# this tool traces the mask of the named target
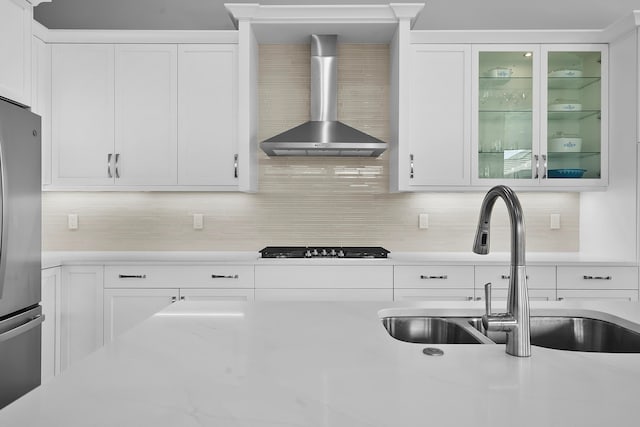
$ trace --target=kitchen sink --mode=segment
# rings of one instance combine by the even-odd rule
[[[636,326],[636,331],[610,321],[578,316],[535,316],[530,317],[531,333],[531,345],[560,350],[591,352],[616,353],[640,353],[640,325],[629,324],[630,328]],[[384,327],[393,338],[401,341],[424,344],[506,344],[506,332],[485,331],[482,325],[481,317],[414,316],[413,316],[391,316],[381,318]]]
[[[542,347],[561,350],[592,352],[621,353],[640,353],[640,333],[608,321],[584,317],[544,316],[532,316],[530,320],[531,344]],[[481,318],[472,318],[468,320],[470,325],[484,334],[495,343],[504,344],[506,340],[506,333],[491,331],[487,333],[483,328]]]
[[[383,325],[390,335],[397,340],[408,342],[426,344],[472,344],[493,343],[474,329],[468,319],[460,318],[420,317],[387,317],[382,319]]]

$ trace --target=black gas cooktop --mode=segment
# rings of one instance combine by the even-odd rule
[[[387,258],[389,251],[381,247],[353,247],[331,246],[295,246],[291,247],[275,246],[269,246],[259,251],[262,258]]]

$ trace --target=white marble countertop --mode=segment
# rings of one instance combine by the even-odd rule
[[[409,307],[429,314],[481,314],[482,303],[396,303],[178,302],[144,322],[49,382],[0,411],[0,426],[84,426],[166,426],[313,427],[512,426],[637,426],[640,418],[640,354],[602,354],[562,351],[533,347],[530,359],[507,356],[502,345],[436,345],[444,351],[442,358],[423,355],[425,345],[397,341],[388,335],[380,323],[380,309]],[[639,303],[588,302],[532,303],[532,311],[565,308],[600,310],[640,323]]]
[[[493,252],[487,255],[478,255],[470,252],[391,252],[390,257],[386,259],[338,259],[334,258],[290,259],[261,259],[257,251],[231,251],[227,252],[211,251],[68,251],[42,253],[42,268],[49,268],[62,265],[101,264],[105,265],[143,263],[202,264],[202,263],[213,264],[218,263],[233,264],[272,265],[508,265],[510,261],[510,254],[506,252]],[[527,265],[596,265],[619,266],[637,266],[637,262],[593,257],[575,252],[550,253],[546,252],[527,252]]]

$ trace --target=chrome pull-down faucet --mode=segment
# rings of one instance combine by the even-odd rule
[[[495,202],[498,197],[502,198],[506,204],[511,226],[511,262],[506,313],[492,314],[490,310],[491,290],[490,284],[485,285],[486,313],[482,318],[483,325],[487,331],[503,331],[507,333],[506,352],[511,355],[528,358],[531,354],[530,337],[530,321],[529,302],[526,278],[525,253],[525,231],[523,211],[515,192],[509,187],[500,185],[490,189],[484,199],[481,207],[478,227],[472,251],[478,254],[489,254],[490,219]]]

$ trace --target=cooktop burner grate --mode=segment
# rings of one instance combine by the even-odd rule
[[[278,246],[268,246],[259,251],[262,258],[387,258],[390,252],[382,247],[353,247],[331,246],[296,246],[292,247]]]

